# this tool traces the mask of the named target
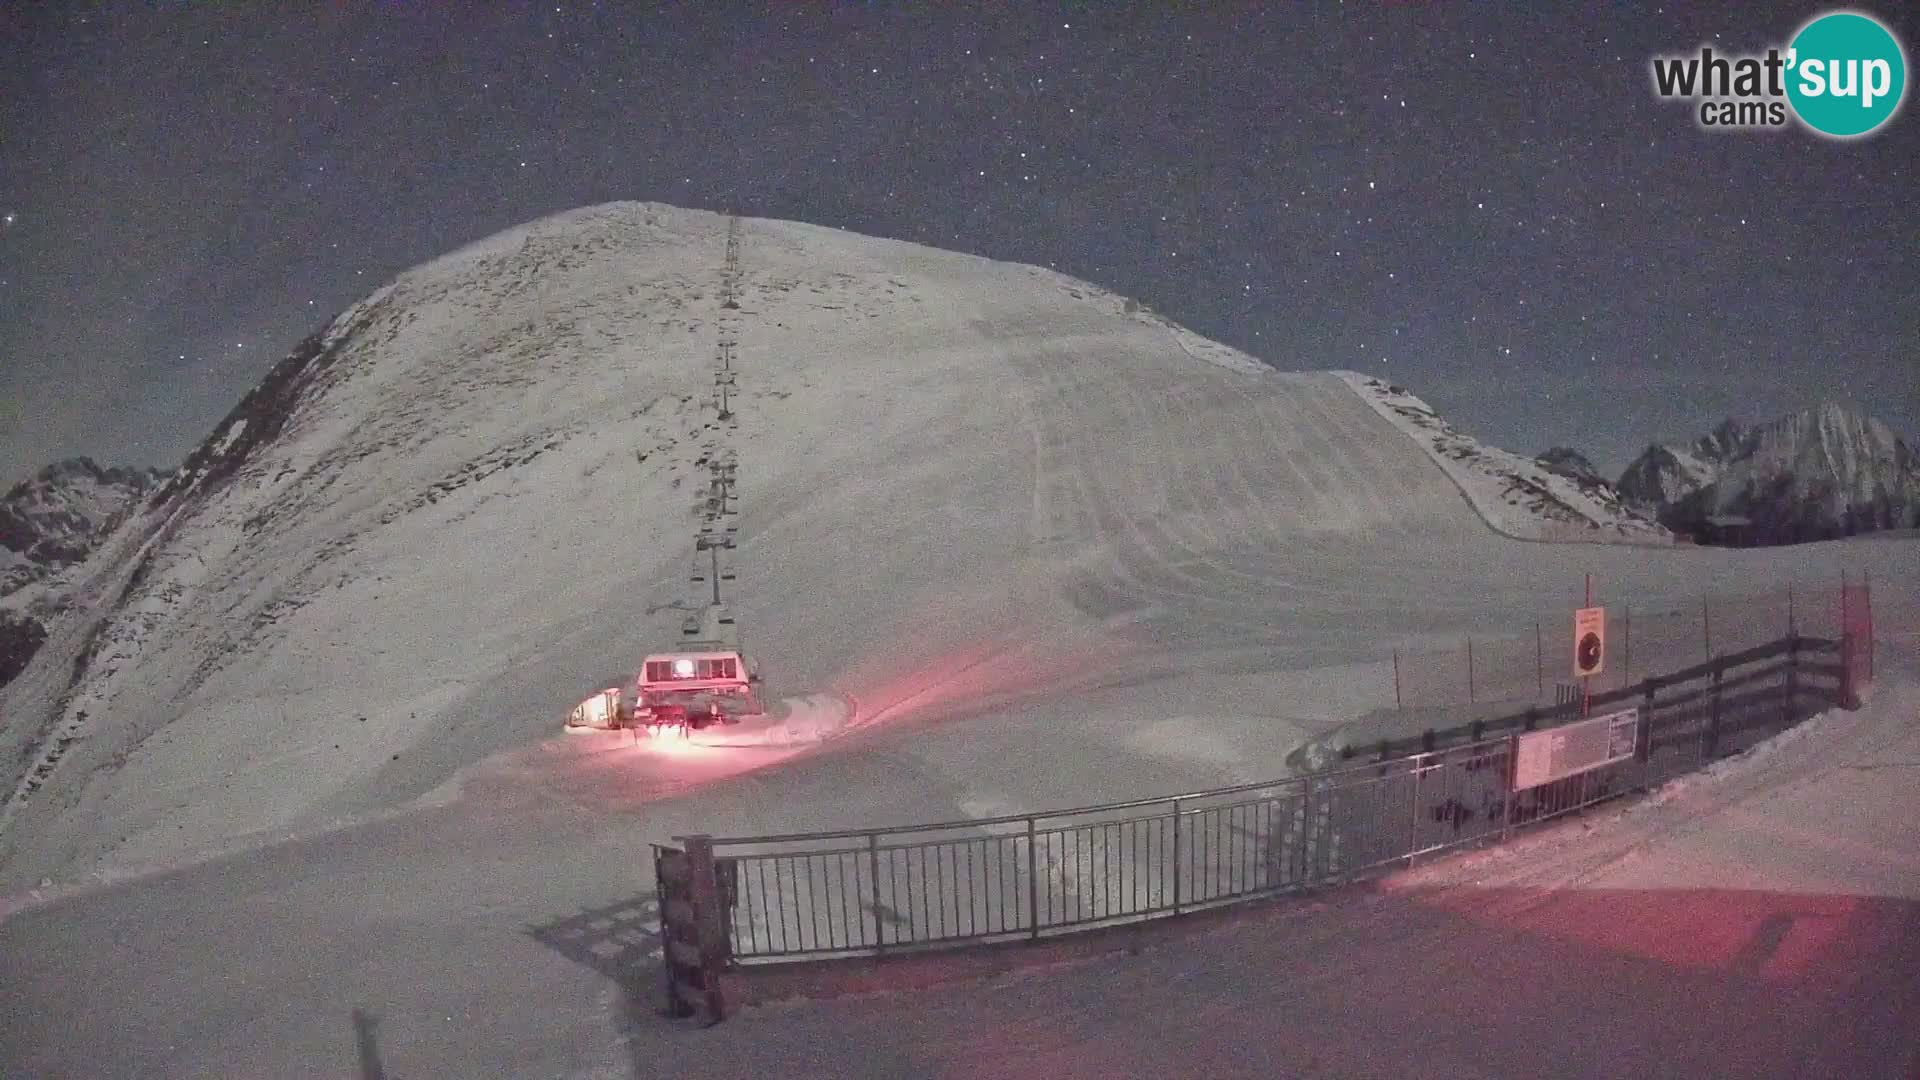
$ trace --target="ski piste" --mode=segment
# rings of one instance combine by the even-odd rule
[[[739,308],[741,223],[738,215],[728,215],[713,396],[716,424],[707,426],[715,433],[701,445],[698,461],[708,469],[708,486],[701,500],[690,584],[694,587],[684,608],[691,611],[681,624],[682,639],[670,650],[647,653],[629,686],[610,687],[579,704],[567,718],[568,730],[633,728],[654,737],[687,737],[688,732],[766,714],[757,666],[741,649],[738,625],[723,593],[723,583],[737,578],[730,559],[738,533],[737,453],[729,438],[740,422],[731,405],[736,388],[734,314]]]

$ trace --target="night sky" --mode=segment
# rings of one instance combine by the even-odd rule
[[[1509,4],[1121,5],[829,5],[700,3],[665,8],[361,4],[297,13],[269,4],[7,5],[0,12],[0,482],[77,452],[111,463],[174,464],[297,339],[401,270],[509,225],[578,205],[628,198],[813,222],[1059,269],[1112,289],[1284,369],[1354,368],[1403,382],[1476,436],[1523,453],[1566,442],[1613,473],[1650,440],[1696,436],[1728,414],[1761,420],[1829,398],[1864,405],[1911,439],[1920,426],[1920,118],[1912,104],[1867,140],[1831,142],[1800,129],[1710,134],[1684,103],[1655,100],[1647,69],[1653,54],[1781,46],[1821,6],[1576,5],[1523,12]],[[1916,54],[1920,25],[1901,5],[1865,4]]]

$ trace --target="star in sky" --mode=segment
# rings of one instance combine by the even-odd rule
[[[1092,5],[1071,12],[1017,7],[984,18],[968,5],[779,5],[748,13],[729,5],[464,9],[417,5],[293,13],[270,5],[181,5],[101,19],[63,5],[30,5],[16,64],[0,65],[0,130],[22,133],[0,160],[10,219],[0,307],[0,394],[23,422],[0,426],[0,452],[20,469],[73,452],[144,465],[177,461],[301,336],[396,273],[520,221],[608,199],[643,199],[805,221],[1057,268],[1122,294],[1285,370],[1366,365],[1419,392],[1464,429],[1520,453],[1571,443],[1612,469],[1650,440],[1695,435],[1728,413],[1767,418],[1833,394],[1865,403],[1909,435],[1920,428],[1920,328],[1911,315],[1920,267],[1892,238],[1913,236],[1912,162],[1920,159],[1920,115],[1909,108],[1880,136],[1845,146],[1788,133],[1708,136],[1648,92],[1646,59],[1707,40],[1756,49],[1800,25],[1803,8],[1754,4],[1728,8],[1593,8],[1565,18],[1528,18],[1495,5],[1360,5],[1307,9]],[[175,385],[179,354],[217,358],[209,377]],[[1920,40],[1913,15],[1886,16],[1906,42]]]

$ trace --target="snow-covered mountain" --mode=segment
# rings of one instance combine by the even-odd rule
[[[45,623],[65,606],[65,578],[89,556],[117,522],[167,475],[151,469],[103,468],[84,456],[51,464],[0,497],[0,686],[21,672],[45,638]]]
[[[1568,471],[1565,457],[1549,462],[1545,457],[1533,459],[1482,444],[1454,428],[1427,403],[1404,388],[1370,376],[1348,375],[1348,381],[1375,409],[1421,445],[1495,529],[1517,539],[1663,544],[1672,542],[1671,532],[1628,506],[1617,491],[1597,478]],[[1592,466],[1573,454],[1591,475]]]
[[[1555,446],[1540,455],[1534,460],[1550,471],[1584,485],[1597,486],[1608,485],[1593,464],[1583,454],[1569,447]]]
[[[754,792],[686,825],[759,833],[988,814],[1262,779],[1304,736],[1393,701],[1392,650],[1456,644],[1467,629],[1528,627],[1591,570],[1624,596],[1700,579],[1661,531],[1530,460],[1474,444],[1405,391],[1347,372],[1278,372],[1101,289],[1050,271],[789,222],[741,221],[735,271],[727,217],[645,203],[575,210],[515,228],[402,274],[298,346],[95,554],[31,666],[0,692],[0,886],[91,868],[168,864],[261,836],[283,837],[447,792],[557,729],[576,702],[632,674],[639,655],[679,639],[713,454],[723,444],[737,459],[738,532],[727,596],[773,700],[823,693],[856,704],[857,748],[756,775]],[[765,758],[657,759],[641,754],[616,764],[626,808]],[[1635,549],[1506,542],[1494,530],[1527,539],[1640,541]],[[734,380],[728,416],[716,409],[716,367],[724,347]]]
[[[47,466],[0,497],[0,597],[10,596],[28,584],[45,580],[83,561],[118,518],[168,474],[156,470],[102,467],[84,456]]]
[[[1884,423],[1836,404],[1826,403],[1768,423],[1747,426],[1731,419],[1691,444],[1652,445],[1624,471],[1619,485],[1623,496],[1673,529],[1705,539],[1724,534],[1748,543],[1775,544],[1817,540],[1881,530],[1910,528],[1920,522],[1920,457]]]

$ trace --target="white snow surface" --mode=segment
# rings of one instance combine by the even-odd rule
[[[856,1039],[820,1035],[840,1007],[802,1008],[687,1037],[636,1005],[591,961],[542,944],[537,927],[645,901],[648,843],[695,831],[734,835],[923,822],[1156,795],[1274,777],[1301,740],[1393,700],[1385,659],[1395,643],[1528,625],[1537,610],[1576,606],[1589,570],[1607,601],[1635,602],[1868,570],[1890,595],[1881,628],[1911,627],[1920,543],[1891,541],[1748,551],[1520,543],[1496,534],[1557,535],[1479,502],[1342,375],[1273,372],[1089,285],[1050,272],[793,223],[746,220],[736,358],[741,527],[732,605],[771,692],[822,716],[850,702],[852,729],[818,746],[645,745],[624,734],[560,736],[565,712],[676,634],[691,561],[699,457],[720,435],[710,404],[725,218],[650,204],[611,204],[535,221],[408,273],[335,323],[337,354],[281,431],[223,484],[210,480],[118,533],[83,587],[94,602],[59,624],[34,665],[0,695],[7,761],[29,745],[61,752],[4,820],[0,984],[0,1072],[34,1075],[300,1075],[348,1068],[357,1009],[374,1018],[392,1075],[628,1075],[628,1070],[769,1072],[776,1046],[812,1075],[924,1075],[899,1004]],[[1128,996],[1072,981],[1087,1009],[1064,1031],[1032,1012],[928,1044],[1010,1054],[951,1072],[1005,1073],[1033,1053],[1057,1075],[1095,1072],[1094,1016]],[[1341,981],[1259,978],[1227,965],[1222,979],[1290,996],[1256,1011],[1264,1025]],[[1221,989],[1183,1027],[1193,1037],[1238,1008]],[[1252,1072],[1227,1040],[1213,1050],[1213,1075]],[[1360,988],[1390,957],[1329,969]],[[965,994],[926,1015],[966,1024]],[[1322,1039],[1303,1034],[1259,1053],[1306,1052]],[[1520,1075],[1478,1059],[1453,1075]],[[1153,1010],[1184,998],[1162,988],[1137,994]],[[1236,943],[1207,966],[1254,956]]]
[[[1582,483],[1546,468],[1537,460],[1484,445],[1453,428],[1431,406],[1407,390],[1371,376],[1350,372],[1338,373],[1383,416],[1430,453],[1438,466],[1450,477],[1494,529],[1514,539],[1624,543],[1672,543],[1670,531],[1630,510],[1610,485]]]

